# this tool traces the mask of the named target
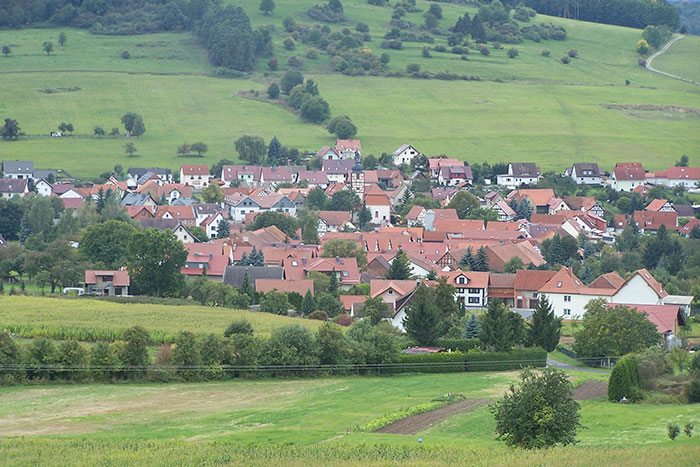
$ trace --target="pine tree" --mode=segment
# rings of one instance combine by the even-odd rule
[[[433,281],[438,279],[437,273],[436,273],[434,269],[431,269],[426,276],[426,280],[430,280]]]
[[[404,251],[400,249],[393,260],[390,268],[386,276],[387,279],[401,280],[405,280],[410,279],[411,275],[411,270],[408,257]]]
[[[481,325],[476,315],[477,314],[472,313],[468,319],[466,323],[465,328],[464,337],[469,339],[478,338],[481,330]]]
[[[258,250],[256,258],[254,264],[253,262],[253,266],[264,266],[264,256],[262,250]]]
[[[247,264],[252,266],[256,266],[258,253],[256,246],[253,246],[253,247],[248,257],[248,262]]]
[[[404,205],[408,204],[413,198],[413,193],[411,189],[407,188],[404,192],[401,202]]]
[[[268,162],[271,166],[284,165],[283,156],[284,156],[282,146],[282,145],[275,135],[270,142],[268,148],[268,152],[267,154],[268,158]]]
[[[333,269],[331,274],[328,288],[328,292],[334,295],[337,295],[338,291],[339,283],[336,275],[336,271],[337,270]]]
[[[253,298],[255,292],[251,285],[249,279],[248,274],[249,273],[245,272],[240,288],[240,292],[247,295],[252,298]]]
[[[487,254],[485,249],[482,245],[478,250],[476,257],[474,259],[472,270],[476,271],[485,272],[489,272],[489,262]]]
[[[486,349],[491,349],[497,351],[507,351],[511,349],[514,339],[514,334],[510,318],[508,315],[509,311],[505,305],[500,300],[496,299],[489,302],[487,312],[484,316],[479,337],[481,341],[481,345]]]
[[[221,239],[230,237],[230,230],[229,223],[225,219],[221,219],[218,224],[217,227],[217,238]]]
[[[303,243],[308,244],[314,244],[316,245],[320,243],[318,235],[318,219],[314,216],[309,216],[309,217],[304,226],[302,234],[302,239]]]
[[[486,42],[486,34],[481,20],[478,14],[476,14],[472,20],[471,29],[471,35],[473,40],[477,42],[482,43]]]
[[[421,345],[433,345],[437,339],[440,326],[440,313],[434,299],[432,292],[424,284],[420,284],[417,289],[410,304],[407,308],[406,315],[403,320],[403,324],[408,334],[417,341]]]
[[[693,239],[700,239],[700,225],[696,224],[691,230],[689,234],[689,237]]]
[[[241,257],[241,259],[239,262],[240,265],[249,265],[248,255],[244,252]]]
[[[360,225],[360,227],[365,227],[371,220],[371,213],[364,202],[363,203],[362,207],[359,212],[358,217],[358,221]]]
[[[440,319],[441,325],[439,330],[440,332],[440,336],[445,335],[448,331],[456,322],[461,315],[459,306],[455,299],[455,288],[449,283],[445,277],[441,277],[438,281],[437,285],[431,289],[434,297],[434,301],[436,304],[440,304]]]
[[[459,265],[460,269],[467,270],[472,270],[474,263],[474,258],[471,247],[472,246],[468,247],[466,252],[460,260]]]
[[[315,311],[315,302],[310,290],[307,291],[302,301],[301,307],[301,311],[303,315],[307,316]]]
[[[538,306],[532,316],[530,324],[527,330],[527,342],[529,346],[538,346],[543,348],[548,352],[554,351],[559,343],[562,320],[556,317],[550,303],[545,295],[540,295]]]
[[[21,222],[20,227],[19,239],[21,244],[24,244],[25,240],[32,234],[32,230],[26,213],[22,218]]]

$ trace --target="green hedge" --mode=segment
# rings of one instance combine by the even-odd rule
[[[468,352],[472,350],[480,347],[480,341],[478,338],[468,339],[465,338],[459,339],[442,338],[438,340],[437,345],[441,347],[455,351]]]
[[[439,373],[460,372],[464,371],[465,354],[461,352],[457,352],[445,353],[419,354],[400,354],[396,362],[398,365],[387,371],[391,373],[421,372],[422,373]]]
[[[465,371],[475,372],[480,371],[501,371],[519,369],[533,366],[536,367],[542,367],[546,366],[547,353],[544,349],[538,348],[525,348],[516,350],[509,352],[494,352],[472,351],[465,354]]]

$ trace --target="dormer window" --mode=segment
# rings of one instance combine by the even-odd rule
[[[557,283],[557,287],[560,288],[562,287],[562,281],[558,281]]]
[[[292,261],[292,266],[296,267],[298,266],[298,262],[296,261]]]
[[[460,276],[458,279],[458,284],[466,284],[466,280],[464,276]]]

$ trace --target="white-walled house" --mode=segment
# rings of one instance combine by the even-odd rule
[[[603,172],[599,168],[597,163],[574,163],[571,168],[566,168],[565,175],[573,179],[577,184],[594,185],[602,185],[603,181]]]
[[[212,177],[209,173],[209,169],[207,165],[203,164],[197,165],[185,165],[181,166],[180,177],[180,183],[191,186],[193,187],[195,191],[199,191],[207,187]]]
[[[462,302],[465,308],[470,309],[483,308],[487,307],[488,299],[489,272],[464,271],[457,270],[448,272],[442,271],[437,273],[439,277],[446,277],[449,284],[455,287],[455,297],[458,302]]]
[[[386,195],[376,194],[378,195],[372,194],[365,196],[365,204],[371,215],[370,224],[379,225],[390,222],[391,214],[391,204],[388,197]]]
[[[536,184],[541,177],[541,170],[533,163],[509,163],[507,174],[502,174],[497,176],[497,184],[512,189],[516,188],[523,184]]]
[[[644,185],[646,182],[646,173],[641,163],[633,162],[623,162],[621,163],[617,163],[611,174],[611,187],[616,191],[625,191],[630,192],[640,185]]]
[[[403,164],[410,164],[413,158],[422,155],[419,151],[409,144],[403,144],[396,150],[392,153],[393,161],[394,165],[398,167]]]
[[[7,160],[2,162],[2,171],[5,178],[14,179],[28,179],[33,178],[34,168],[34,161]]]
[[[38,194],[44,197],[47,197],[51,195],[53,191],[53,187],[49,182],[44,179],[39,179],[34,185],[36,189]]]

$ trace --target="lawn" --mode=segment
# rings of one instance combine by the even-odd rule
[[[268,335],[273,329],[290,324],[300,324],[314,330],[320,326],[320,321],[293,318],[258,312],[215,307],[193,306],[176,306],[145,304],[124,304],[88,299],[68,299],[13,296],[0,296],[0,329],[7,329],[26,338],[43,337],[58,339],[75,338],[86,341],[103,340],[113,340],[119,337],[121,331],[135,325],[140,325],[150,332],[155,342],[171,341],[177,332],[185,330],[200,334],[213,333],[222,334],[230,322],[237,319],[245,319],[249,321],[257,334]]]
[[[656,69],[688,79],[700,82],[700,60],[698,60],[698,50],[700,50],[700,37],[691,35],[687,35],[686,37],[675,43],[662,55],[654,59],[653,65]]]
[[[521,55],[513,60],[506,58],[507,44],[487,57],[473,51],[465,62],[458,55],[433,52],[430,59],[419,56],[424,44],[406,42],[404,51],[390,51],[390,71],[404,70],[408,63],[419,63],[424,70],[451,72],[479,77],[488,81],[446,81],[375,77],[351,77],[333,74],[329,57],[322,53],[317,60],[305,59],[305,73],[318,82],[322,95],[330,104],[332,116],[348,114],[358,126],[364,153],[382,154],[408,141],[427,154],[446,154],[473,162],[523,160],[538,162],[544,169],[560,169],[576,159],[597,162],[609,171],[617,160],[641,160],[649,170],[671,166],[682,154],[692,155],[700,145],[700,119],[696,115],[664,111],[611,110],[603,106],[610,104],[700,107],[700,87],[652,74],[637,65],[634,46],[641,35],[639,30],[539,16],[533,22],[551,21],[568,29],[568,41],[525,42],[515,45]],[[323,126],[303,123],[296,115],[277,105],[237,96],[238,91],[257,90],[263,94],[267,85],[280,77],[290,55],[304,57],[309,46],[301,43],[291,53],[280,46],[288,35],[281,26],[286,15],[308,24],[312,23],[304,13],[316,0],[279,0],[272,15],[259,13],[257,0],[242,1],[254,27],[271,24],[281,71],[270,73],[263,58],[255,71],[240,79],[214,78],[204,50],[191,33],[167,33],[136,36],[97,36],[76,29],[35,29],[0,31],[0,44],[11,44],[14,53],[0,59],[2,78],[0,82],[0,119],[15,118],[27,134],[47,134],[63,122],[73,123],[77,134],[91,134],[94,126],[121,127],[119,117],[129,111],[142,113],[148,131],[135,143],[137,157],[126,157],[123,138],[84,139],[80,138],[46,139],[0,142],[0,159],[33,159],[39,168],[63,168],[75,176],[94,177],[116,165],[178,167],[184,163],[212,163],[222,158],[237,159],[233,142],[243,134],[277,137],[286,145],[312,152],[334,141]],[[376,54],[389,22],[391,9],[367,5],[364,0],[343,1],[348,21],[331,29],[353,28],[358,20],[369,24],[373,40],[367,44]],[[207,142],[210,151],[202,158],[178,158],[174,150],[184,142]],[[441,3],[445,17],[440,26],[446,30],[465,10],[474,13],[473,7]],[[56,38],[62,30],[68,34],[68,43],[49,56],[41,52],[41,42]],[[577,49],[580,57],[565,66],[558,59],[569,49]],[[672,47],[693,47],[695,38],[687,38]],[[406,19],[421,24],[422,13],[409,13]],[[544,47],[553,52],[549,59],[539,54]],[[428,1],[418,0],[418,7],[427,10]],[[130,50],[131,59],[120,58],[123,50]],[[445,37],[438,37],[434,45],[445,44]]]

